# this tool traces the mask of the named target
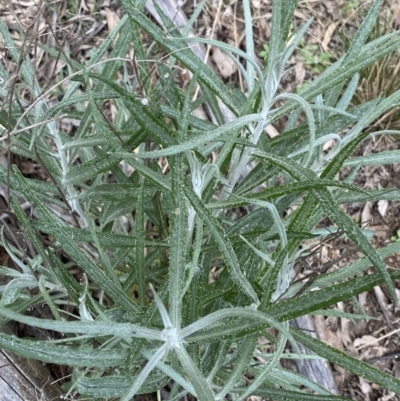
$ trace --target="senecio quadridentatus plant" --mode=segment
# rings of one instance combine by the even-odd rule
[[[49,152],[59,163],[57,167],[61,169],[59,176],[59,184],[66,196],[65,197],[70,207],[71,212],[77,214],[80,218],[84,227],[87,227],[87,218],[77,198],[78,194],[74,186],[64,181],[70,169],[70,157],[61,137],[57,122],[63,115],[56,118],[52,117],[43,121],[43,115],[49,114],[50,108],[46,101],[46,97],[57,86],[62,84],[66,80],[71,78],[69,77],[60,82],[49,90],[43,93],[39,83],[33,70],[32,64],[28,63],[21,63],[21,77],[25,82],[35,100],[31,104],[27,104],[21,99],[22,103],[26,108],[16,122],[14,128],[5,135],[4,134],[2,140],[10,140],[16,135],[35,129],[40,128],[40,130],[31,136],[29,151],[33,153],[36,147],[41,145],[48,148],[45,137],[50,138],[53,142],[56,149],[55,153]],[[73,97],[78,89],[79,84],[72,84],[65,95],[66,99]],[[19,54],[18,47],[12,46],[8,47],[14,59],[19,59]],[[11,43],[11,35],[2,29],[3,37],[7,43]],[[17,75],[7,80],[7,87],[10,88],[12,81],[17,79]],[[33,115],[33,121],[31,125],[24,123]],[[2,76],[7,76],[7,72],[2,67],[0,72]]]
[[[351,192],[353,201],[371,194],[351,185],[362,160],[344,183],[335,179],[344,163],[367,134],[361,131],[400,100],[400,92],[346,112],[358,82],[357,71],[400,46],[399,34],[390,34],[371,43],[365,43],[378,14],[380,0],[374,2],[348,53],[297,94],[277,93],[288,62],[311,22],[290,33],[297,0],[274,0],[267,66],[260,68],[255,53],[250,0],[243,1],[246,36],[246,52],[214,40],[189,37],[190,28],[207,2],[200,2],[187,26],[180,32],[159,8],[165,32],[143,14],[145,1],[121,0],[126,15],[86,63],[68,62],[69,74],[70,85],[59,105],[52,107],[45,103],[46,93],[41,94],[28,59],[22,62],[21,76],[37,97],[18,117],[8,136],[17,146],[10,148],[28,157],[32,152],[53,176],[57,189],[26,179],[13,167],[9,179],[0,165],[0,179],[10,184],[11,190],[32,204],[37,218],[28,217],[15,197],[10,200],[14,211],[39,254],[29,259],[10,246],[5,246],[21,272],[0,269],[10,282],[1,288],[0,316],[42,329],[59,331],[61,338],[44,343],[0,334],[0,346],[32,358],[53,363],[62,362],[75,368],[68,394],[75,390],[84,396],[106,399],[117,397],[129,401],[135,394],[160,390],[172,380],[171,401],[191,393],[201,401],[222,400],[227,396],[236,401],[255,394],[268,399],[338,399],[320,386],[279,367],[288,338],[297,358],[301,358],[295,339],[323,357],[363,377],[400,392],[397,380],[288,326],[288,320],[316,311],[327,314],[330,306],[384,282],[394,301],[398,302],[392,280],[397,273],[388,273],[381,258],[399,250],[399,243],[377,252],[359,229],[340,208],[337,200]],[[290,283],[301,240],[316,238],[315,224],[326,214],[368,257],[314,280],[306,292],[302,282]],[[221,48],[234,60],[247,86],[246,93],[233,93],[187,46],[192,41]],[[140,28],[169,56],[168,62],[156,62],[159,83],[151,83],[150,53],[142,47]],[[82,119],[74,138],[64,135],[57,124],[65,115]],[[272,344],[264,364],[255,364],[257,340],[262,334]],[[45,302],[56,320],[34,318],[20,313]],[[265,135],[267,126],[288,115],[287,129],[274,140]],[[194,75],[185,91],[175,87],[179,62]],[[99,102],[113,100],[118,110],[114,126],[103,116]],[[216,123],[206,122],[194,117],[192,111],[202,103],[209,105]],[[0,32],[17,63],[16,46],[2,21]],[[131,81],[126,57],[134,41],[136,77]],[[231,218],[226,209],[251,206],[241,218]],[[51,246],[43,246],[36,233],[44,233],[54,240]],[[373,264],[379,272],[365,277],[356,277]],[[83,273],[79,283],[69,269],[78,266]],[[148,228],[157,226],[155,232],[162,240],[149,238]],[[69,322],[65,305],[77,307]],[[283,219],[284,212],[295,203],[298,209]],[[40,293],[33,298],[23,293],[25,287]],[[156,159],[166,160],[169,167],[161,171]],[[299,389],[303,385],[315,392],[317,397]],[[221,112],[220,103],[230,110],[230,117]],[[336,143],[326,152],[323,145],[332,140]],[[8,80],[6,70],[0,69],[4,83]],[[200,85],[200,98],[195,101],[196,86]],[[122,68],[124,80],[114,81]],[[304,124],[299,121],[301,112],[307,117]],[[57,58],[54,49],[44,49]],[[276,185],[277,179],[283,177],[283,185]],[[57,198],[60,190],[66,202]],[[215,265],[216,277],[209,275]],[[259,163],[250,171],[250,163]],[[73,221],[67,213],[77,215]]]
[[[143,356],[147,358],[148,362],[129,389],[121,398],[121,401],[129,401],[139,390],[152,370],[156,367],[165,373],[190,393],[196,394],[202,399],[214,399],[214,395],[210,387],[211,377],[206,381],[193,363],[185,348],[185,339],[203,330],[219,321],[229,318],[238,318],[251,319],[274,327],[282,333],[283,338],[289,338],[295,350],[299,350],[297,345],[285,324],[280,324],[263,313],[258,312],[254,307],[244,308],[230,308],[219,310],[204,317],[182,329],[174,327],[164,305],[152,286],[150,285],[156,305],[161,316],[164,327],[162,331],[146,328],[135,324],[119,323],[112,323],[106,320],[102,321],[83,320],[75,322],[54,321],[26,316],[14,312],[0,305],[0,312],[3,317],[14,320],[43,329],[59,331],[65,334],[69,333],[82,334],[81,339],[102,336],[116,336],[131,345],[133,338],[145,339],[152,341],[162,341],[163,345],[153,353],[145,348],[141,350]],[[18,350],[22,345],[32,358],[36,355],[41,346],[33,341],[23,341],[13,336],[0,335],[0,344],[5,348]],[[175,351],[188,377],[189,381],[171,367],[161,362],[166,357],[170,351]],[[75,358],[75,364],[80,357],[85,357],[71,349],[67,360],[62,362],[67,363]],[[223,394],[219,394],[215,399],[223,399],[229,391],[228,387]],[[286,341],[281,341],[280,352],[283,352],[283,346]],[[52,346],[44,348],[51,352]]]

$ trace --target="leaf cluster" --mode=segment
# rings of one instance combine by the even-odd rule
[[[201,400],[223,399],[228,395],[238,401],[252,394],[273,400],[344,400],[309,380],[280,367],[287,341],[298,354],[297,341],[337,365],[400,394],[400,381],[289,326],[289,320],[311,313],[339,314],[330,307],[384,282],[394,302],[398,303],[393,281],[400,274],[388,271],[382,259],[400,250],[399,241],[376,251],[364,231],[347,216],[341,204],[379,199],[399,199],[399,191],[365,191],[352,184],[358,170],[365,164],[380,164],[399,159],[396,151],[350,160],[352,153],[369,134],[364,132],[370,123],[400,102],[400,91],[348,108],[359,81],[357,72],[400,47],[400,36],[396,31],[366,43],[382,2],[375,0],[346,55],[329,67],[307,87],[295,94],[277,94],[288,61],[310,23],[293,33],[290,29],[297,0],[274,0],[270,41],[264,70],[258,66],[254,52],[250,0],[245,0],[246,52],[216,41],[188,37],[191,22],[180,32],[159,8],[165,31],[143,14],[144,1],[120,0],[126,15],[86,63],[68,60],[65,55],[43,45],[44,51],[69,63],[69,88],[56,105],[48,103],[27,57],[21,61],[16,46],[4,23],[0,21],[0,32],[14,62],[20,64],[20,76],[36,100],[26,104],[23,94],[14,89],[10,110],[0,110],[1,133],[13,154],[30,158],[46,170],[52,183],[25,177],[15,165],[9,171],[0,165],[0,181],[10,187],[12,212],[25,230],[34,253],[22,252],[2,237],[3,243],[18,269],[0,268],[8,284],[0,286],[2,322],[12,320],[61,334],[56,341],[36,341],[0,334],[0,347],[46,362],[66,364],[74,369],[68,392],[75,390],[85,398],[130,400],[136,394],[158,391],[172,381],[170,401],[191,393]],[[306,252],[298,247],[306,240],[314,245],[328,236],[313,229],[327,215],[335,224],[330,229],[352,242],[366,257],[337,270],[325,272],[306,284],[293,278],[294,265]],[[207,42],[227,52],[239,66],[248,87],[246,94],[230,89],[190,50],[190,41]],[[262,335],[269,339],[269,357],[264,366],[253,366],[253,356],[260,352],[257,338]],[[57,121],[67,117],[81,121],[73,137],[63,133]],[[287,120],[285,131],[270,139],[264,129],[283,117]],[[125,56],[132,43],[135,49],[135,79],[128,77]],[[33,318],[24,313],[45,303],[54,319]],[[193,112],[200,106],[208,107],[213,122],[202,121]],[[178,85],[182,66],[192,74],[188,87]],[[155,48],[170,55],[157,63],[147,61]],[[354,169],[346,181],[340,181],[337,176],[344,166]],[[12,89],[7,71],[0,66],[5,92]],[[109,121],[106,105],[112,103],[118,112],[115,121]],[[144,48],[143,31],[153,39],[154,47]],[[30,203],[33,213],[26,215],[20,199]],[[252,383],[246,387],[245,373],[253,375]],[[327,152],[323,147],[328,140],[336,144]],[[374,266],[374,274],[359,274]],[[278,100],[284,100],[284,106],[275,107]]]

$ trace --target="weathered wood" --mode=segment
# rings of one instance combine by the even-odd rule
[[[6,350],[0,350],[0,401],[52,401],[63,400],[60,397],[63,393],[59,385],[55,383],[48,370],[43,364],[37,361],[27,359]],[[10,331],[6,328],[1,326],[0,330],[10,335]]]
[[[321,360],[316,360],[308,360],[300,361],[296,360],[296,364],[300,374],[317,383],[335,395],[340,395],[340,392],[335,382],[331,368],[328,362]],[[291,321],[292,326],[308,331],[306,333],[316,338],[314,322],[311,316],[302,316]],[[309,349],[298,343],[301,352],[305,354],[313,354]]]

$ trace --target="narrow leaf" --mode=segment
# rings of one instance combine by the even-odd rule
[[[76,347],[54,344],[48,341],[35,341],[23,339],[0,333],[0,348],[6,349],[24,357],[38,360],[47,363],[59,364],[61,360],[63,365],[75,367],[93,367],[104,368],[114,366],[119,366],[123,364],[128,355],[128,351],[124,349],[97,349],[82,346],[77,348]]]
[[[258,297],[251,285],[241,271],[235,252],[227,235],[217,219],[206,209],[192,189],[186,184],[183,189],[186,196],[193,207],[205,223],[218,244],[221,251],[224,256],[224,258],[233,280],[245,294],[251,298],[258,306],[260,302]]]
[[[303,333],[302,331],[292,327],[290,330],[295,339],[317,354],[342,367],[356,375],[364,378],[374,383],[376,383],[393,392],[399,395],[400,393],[400,380],[396,379],[395,377],[381,371],[366,363],[352,357],[328,345],[321,341]]]

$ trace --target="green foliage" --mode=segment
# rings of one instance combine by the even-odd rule
[[[305,45],[304,43],[300,50],[300,55],[303,57],[305,65],[311,68],[315,74],[320,74],[328,67],[332,64],[332,59],[333,59],[332,55],[328,52],[320,52],[318,44]]]
[[[391,237],[391,241],[399,241],[400,239],[400,230],[399,228],[396,232],[396,235]]]
[[[269,49],[269,47],[267,43],[264,43],[263,45],[263,49],[259,54],[260,57],[264,59],[264,61],[267,61],[268,57]]]
[[[340,13],[342,17],[346,17],[350,14],[355,12],[356,9],[362,4],[362,0],[351,0],[344,2],[343,6],[340,11]]]
[[[262,71],[255,60],[250,1],[244,1],[248,53],[219,42],[185,37],[159,9],[166,33],[142,13],[144,1],[120,0],[127,14],[86,63],[67,60],[65,54],[44,46],[42,50],[69,63],[69,87],[57,104],[50,103],[41,89],[28,58],[20,60],[17,48],[6,26],[0,20],[0,32],[15,64],[20,65],[21,84],[14,86],[8,73],[0,66],[4,94],[13,90],[14,103],[0,112],[0,121],[4,147],[17,155],[29,157],[51,174],[52,184],[24,176],[15,165],[9,172],[0,165],[0,181],[10,187],[13,212],[25,230],[35,252],[30,254],[7,243],[3,234],[2,243],[19,270],[0,267],[0,273],[9,283],[1,287],[0,315],[3,321],[13,320],[66,336],[56,341],[34,341],[0,334],[0,346],[27,357],[70,366],[74,371],[68,391],[77,391],[81,398],[132,400],[133,395],[157,391],[172,381],[171,400],[191,393],[201,400],[243,399],[251,394],[275,400],[343,400],[307,379],[283,370],[279,364],[288,341],[299,359],[298,340],[319,355],[400,395],[400,381],[289,326],[289,320],[307,314],[338,314],[330,306],[385,283],[394,303],[398,303],[393,283],[400,273],[388,273],[382,259],[400,250],[398,241],[378,251],[371,246],[368,235],[340,208],[343,203],[382,199],[399,200],[399,190],[363,191],[352,184],[361,165],[375,165],[398,160],[398,151],[350,159],[357,146],[369,136],[364,132],[370,123],[400,102],[400,91],[349,108],[361,70],[400,47],[400,35],[395,31],[365,44],[378,13],[380,1],[375,1],[346,55],[332,65],[327,55],[303,54],[310,66],[322,74],[297,94],[277,94],[286,64],[308,27],[308,23],[292,36],[289,32],[297,0],[274,0],[270,42],[263,55],[266,64]],[[324,272],[306,284],[292,279],[294,264],[308,252],[297,247],[306,239],[310,248],[328,236],[331,231],[351,240],[366,257],[332,272]],[[239,63],[249,92],[232,91],[189,50],[191,40],[219,46]],[[63,133],[55,120],[67,117],[81,120],[73,137]],[[138,55],[133,81],[129,80],[125,58],[133,40]],[[288,121],[284,132],[270,140],[264,129],[283,117]],[[54,318],[33,318],[24,312],[46,303]],[[206,103],[216,123],[200,121],[192,111]],[[178,62],[193,74],[189,87],[180,86]],[[317,223],[327,215],[336,225],[323,232],[314,230]],[[252,364],[253,355],[268,352],[267,363],[262,367]],[[114,121],[109,120],[103,108],[112,102],[118,113]],[[354,169],[345,183],[337,178],[343,166]],[[154,45],[147,49],[141,41],[144,32],[153,39]],[[147,61],[156,53],[169,53],[169,57],[157,62]],[[27,215],[21,206],[21,199],[30,202],[34,213]],[[267,349],[256,341],[261,334],[269,340]],[[323,149],[325,142],[333,140],[336,144],[328,153]],[[27,86],[33,99],[29,104],[22,93]],[[375,274],[359,275],[374,266]],[[124,71],[124,80],[116,80],[119,71]],[[274,106],[279,99],[286,103],[280,108]],[[254,377],[247,386],[246,372]],[[302,110],[308,119],[299,120]]]

